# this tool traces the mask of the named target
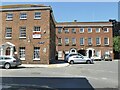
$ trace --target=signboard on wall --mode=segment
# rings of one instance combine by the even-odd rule
[[[33,38],[41,38],[41,32],[33,32]]]

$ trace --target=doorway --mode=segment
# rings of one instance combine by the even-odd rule
[[[89,50],[88,54],[89,52],[89,58],[93,57],[92,56],[92,50]]]

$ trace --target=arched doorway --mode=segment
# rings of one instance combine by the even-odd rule
[[[6,54],[4,55],[10,55],[10,47],[7,47],[6,50]]]
[[[90,50],[88,51],[89,55],[89,58],[93,57],[92,56],[92,50]]]
[[[86,50],[78,50],[78,54],[79,53],[83,55],[86,56]]]
[[[70,53],[77,53],[77,50],[75,48],[71,48],[73,49],[70,49]]]

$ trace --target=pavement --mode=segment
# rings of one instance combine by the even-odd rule
[[[64,61],[60,60],[55,63],[47,65],[45,64],[23,64],[17,67],[19,67],[32,68],[40,68],[40,67],[44,68],[48,68],[61,67],[65,67],[69,66],[69,63],[65,63]]]

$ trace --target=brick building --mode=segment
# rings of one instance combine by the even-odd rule
[[[21,59],[23,63],[27,63],[34,64],[32,63],[43,64],[48,64],[53,60],[55,60],[55,53],[56,49],[55,42],[55,21],[53,15],[52,9],[50,6],[38,5],[33,5],[27,4],[29,5],[11,5],[1,6],[0,9],[0,15],[2,15],[2,20],[1,18],[2,26],[1,28],[2,32],[0,32],[1,39],[2,39],[0,43],[1,47],[0,48],[0,54],[3,55],[16,55]]]
[[[91,57],[95,55],[99,56],[100,57],[105,54],[110,54],[112,57],[113,59],[113,38],[112,23],[110,22],[79,22],[76,21],[72,22],[65,22],[57,23],[56,26],[56,30],[57,38],[56,45],[57,43],[56,49],[58,53],[58,57],[59,59],[63,59],[64,58],[64,54],[66,54],[70,52],[77,52],[87,56],[87,57]]]

